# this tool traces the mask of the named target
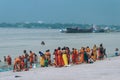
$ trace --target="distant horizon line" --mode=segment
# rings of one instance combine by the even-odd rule
[[[9,24],[14,24],[19,23],[28,24],[33,23],[46,24],[81,24],[86,25],[84,24],[91,25],[120,25],[120,24],[101,24],[89,23],[78,23],[72,22],[74,23],[68,22],[64,22],[66,23],[60,22],[50,22],[52,23],[48,22],[39,22],[35,21],[31,22],[27,21],[21,22],[22,21],[18,22],[0,22],[0,24],[4,24],[2,23]]]

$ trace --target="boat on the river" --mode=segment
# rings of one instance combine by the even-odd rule
[[[94,27],[88,28],[84,28],[74,27],[70,27],[68,28],[59,30],[61,31],[59,32],[66,33],[102,33],[110,31],[109,30],[108,28],[102,28],[104,29]]]
[[[93,29],[92,28],[88,29],[84,29],[76,27],[74,28],[66,28],[66,31],[64,32],[69,33],[92,33],[93,31]]]

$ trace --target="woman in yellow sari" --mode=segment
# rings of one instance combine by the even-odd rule
[[[39,50],[40,58],[40,63],[41,67],[44,67],[45,57],[45,55],[40,51]]]
[[[68,60],[66,50],[63,49],[62,52],[62,56],[64,64],[64,66],[68,66]]]

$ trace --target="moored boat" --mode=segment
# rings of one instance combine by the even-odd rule
[[[109,28],[99,28],[94,26],[90,28],[86,28],[72,27],[73,28],[70,27],[65,29],[61,29],[60,32],[65,33],[100,33],[109,32],[110,31]]]
[[[77,28],[66,28],[66,33],[92,33],[93,29],[93,28],[88,29],[84,29],[76,27]]]

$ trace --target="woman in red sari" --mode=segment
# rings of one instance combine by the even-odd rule
[[[60,46],[57,51],[57,53],[58,57],[57,55],[58,62],[58,66],[61,67],[64,65],[63,59],[62,58],[62,54]]]
[[[9,67],[12,63],[12,59],[9,54],[6,59],[8,65]]]
[[[73,47],[72,50],[72,63],[75,64],[75,51]]]
[[[54,64],[57,68],[58,64],[58,58],[57,49],[55,49],[53,55],[55,56],[54,60]]]
[[[78,50],[73,48],[72,55],[72,60],[73,64],[78,64]]]

